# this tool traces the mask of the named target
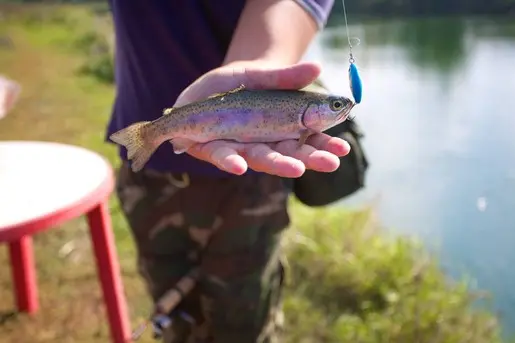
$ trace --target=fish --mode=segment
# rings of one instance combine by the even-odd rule
[[[322,132],[346,120],[355,104],[351,99],[341,96],[307,90],[263,90],[247,89],[242,85],[237,88],[226,92],[214,94],[205,99],[181,106],[164,109],[162,116],[152,121],[143,121],[134,123],[110,135],[110,141],[127,148],[127,157],[131,162],[131,167],[134,172],[140,171],[145,165],[159,146],[167,141],[171,143],[175,154],[182,154],[194,145],[219,140],[233,141],[243,143],[271,143],[291,139],[298,140],[299,147],[313,134]]]

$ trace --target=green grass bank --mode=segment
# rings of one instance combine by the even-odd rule
[[[491,343],[502,342],[496,317],[487,311],[475,309],[472,304],[478,295],[471,292],[465,282],[452,282],[446,279],[435,259],[427,254],[415,241],[385,235],[371,210],[353,212],[340,208],[308,209],[292,199],[291,216],[293,221],[285,239],[288,267],[287,291],[285,300],[287,343],[383,343]],[[23,88],[20,100],[14,111],[0,122],[0,139],[32,139],[65,142],[87,147],[104,155],[117,167],[115,147],[103,143],[104,128],[115,92],[112,85],[111,29],[102,7],[14,5],[0,5],[0,72],[20,82]],[[41,301],[40,313],[32,318],[9,313],[14,307],[6,249],[0,249],[0,302],[0,341],[4,343],[70,342],[79,343],[107,342],[108,334],[101,297],[84,220],[78,219],[55,231],[39,234],[35,239],[37,267]],[[131,318],[133,326],[148,314],[150,303],[135,267],[135,256],[132,238],[116,201],[113,196],[111,210]],[[154,342],[148,334],[139,342]]]

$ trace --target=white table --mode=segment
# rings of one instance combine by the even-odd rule
[[[94,190],[102,185],[112,172],[110,167],[103,157],[84,148],[62,144],[49,142],[15,141],[0,141],[0,230],[5,227],[15,226],[27,221],[35,219],[73,205],[86,197]]]
[[[130,337],[130,328],[120,271],[108,208],[108,199],[114,187],[114,179],[111,167],[103,157],[91,151],[79,147],[48,142],[12,141],[0,141],[0,241],[8,244],[9,248],[16,301],[19,310],[33,314],[39,309],[38,297],[32,240],[32,234],[53,228],[66,221],[84,214],[87,216],[99,278],[102,289],[111,331],[112,343],[126,343]]]

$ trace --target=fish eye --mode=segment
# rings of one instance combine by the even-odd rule
[[[342,109],[344,105],[342,101],[338,99],[334,100],[333,100],[330,105],[332,110],[337,111]]]

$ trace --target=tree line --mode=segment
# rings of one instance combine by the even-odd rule
[[[377,15],[400,16],[460,15],[461,14],[506,14],[515,15],[515,0],[346,0],[345,4],[348,12],[361,15]],[[343,6],[341,0],[335,0],[332,17],[341,17],[343,12]]]
[[[367,15],[408,16],[441,15],[480,14],[508,14],[515,15],[515,0],[346,0],[346,4],[348,11],[354,14]],[[0,0],[0,3],[98,3],[99,5],[108,1],[90,0]],[[343,12],[343,8],[341,0],[335,0],[332,17],[341,17]]]

